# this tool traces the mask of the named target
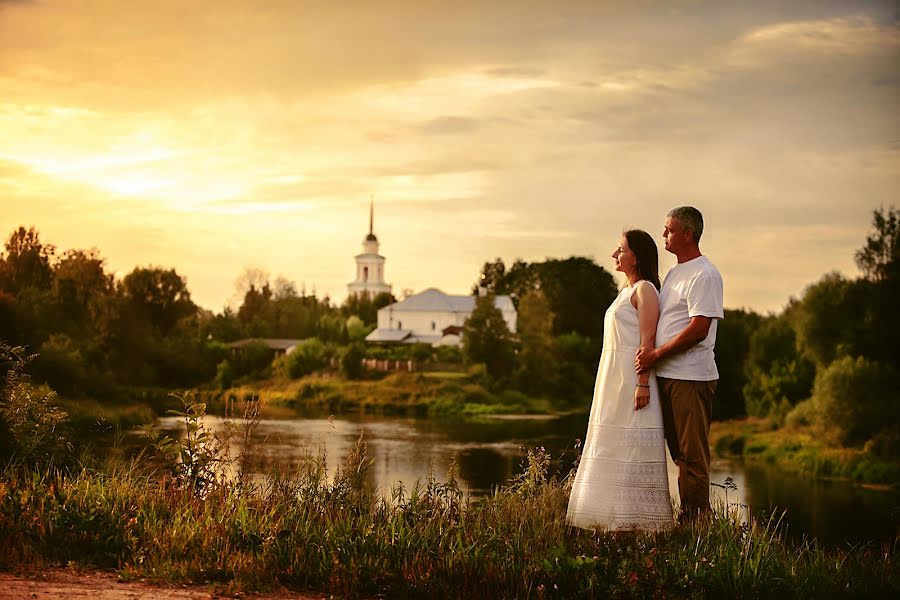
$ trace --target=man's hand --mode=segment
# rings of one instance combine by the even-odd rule
[[[658,351],[654,348],[640,347],[636,353],[635,363],[635,369],[638,374],[647,372],[658,361]]]

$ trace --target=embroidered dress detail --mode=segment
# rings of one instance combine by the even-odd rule
[[[605,314],[603,349],[598,370],[585,443],[568,504],[567,519],[573,525],[584,528],[598,527],[615,531],[632,530],[655,531],[668,529],[672,524],[672,508],[669,493],[666,464],[665,444],[656,378],[650,375],[650,404],[639,411],[634,409],[634,394],[638,380],[634,370],[634,357],[640,341],[637,311],[630,301],[635,288],[624,288]],[[649,285],[655,289],[650,282],[642,281],[636,285]]]

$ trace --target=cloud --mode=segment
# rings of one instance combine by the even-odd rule
[[[481,128],[483,123],[480,120],[472,118],[455,116],[442,116],[430,120],[418,126],[417,129],[424,134],[450,134],[469,133]]]
[[[427,284],[465,292],[482,260],[498,256],[538,260],[548,255],[594,254],[603,263],[623,226],[639,226],[657,234],[661,217],[673,204],[697,203],[710,220],[705,250],[728,266],[732,302],[777,309],[807,272],[813,278],[833,264],[852,269],[852,233],[827,237],[828,228],[845,224],[863,240],[870,208],[896,199],[900,129],[896,16],[890,3],[833,1],[677,3],[571,2],[565,5],[505,0],[460,5],[450,20],[443,6],[409,0],[388,4],[162,2],[122,4],[106,0],[84,3],[35,3],[20,11],[7,1],[0,19],[0,139],[4,139],[0,167],[4,206],[16,202],[15,218],[47,223],[55,241],[97,244],[120,264],[143,261],[151,250],[189,272],[197,297],[215,307],[223,284],[226,298],[238,264],[257,264],[341,296],[361,237],[367,229],[367,199],[375,193],[377,227],[398,287]],[[790,240],[791,263],[762,275],[740,251],[740,241],[762,254],[769,250],[765,232],[777,226],[811,232]],[[144,249],[131,251],[116,237],[118,228],[134,240],[149,239]]]

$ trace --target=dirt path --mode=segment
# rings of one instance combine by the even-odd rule
[[[138,582],[120,582],[115,575],[104,573],[73,573],[62,571],[49,571],[30,576],[20,576],[0,572],[0,600],[24,599],[51,600],[85,599],[98,600],[203,600],[236,597],[251,600],[320,600],[326,596],[320,595],[307,595],[285,592],[270,594],[243,594],[232,596],[216,593],[211,587],[193,586],[167,586]]]

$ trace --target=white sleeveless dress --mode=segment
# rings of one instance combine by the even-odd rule
[[[657,385],[654,374],[650,376],[650,403],[637,412],[633,406],[637,379],[634,367],[635,354],[640,342],[637,310],[630,302],[636,286],[623,289],[605,314],[603,348],[600,360],[589,421],[581,458],[569,500],[567,518],[570,524],[583,528],[601,528],[614,531],[632,530],[659,531],[671,527],[673,521],[668,482],[663,427]],[[656,291],[652,283],[645,280],[636,285],[648,285]]]

